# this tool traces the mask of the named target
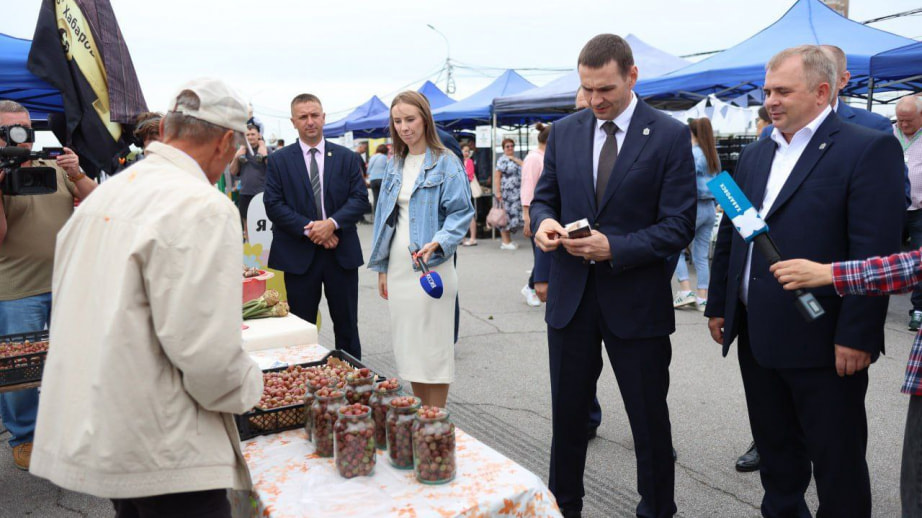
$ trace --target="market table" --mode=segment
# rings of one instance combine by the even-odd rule
[[[293,518],[298,517],[327,518],[352,516],[399,517],[481,517],[500,516],[561,517],[555,499],[540,478],[456,427],[456,453],[457,475],[452,482],[442,485],[425,485],[416,481],[413,470],[398,470],[390,466],[385,452],[378,452],[373,476],[345,479],[339,476],[331,458],[318,457],[304,430],[300,429],[254,438],[240,444],[254,483],[254,493],[232,492],[231,497],[235,517]],[[298,363],[319,360],[329,351],[318,345],[293,347],[250,353],[261,365],[268,362]]]

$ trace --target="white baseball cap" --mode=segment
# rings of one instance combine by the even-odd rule
[[[199,78],[191,81],[182,86],[172,98],[170,111],[176,112],[214,124],[218,126],[243,133],[247,131],[248,110],[247,103],[235,92],[221,80],[213,78]],[[187,90],[192,91],[199,97],[200,105],[198,109],[194,110],[178,105],[177,100],[180,94]]]

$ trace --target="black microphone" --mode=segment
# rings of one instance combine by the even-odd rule
[[[724,171],[708,182],[708,187],[714,195],[717,202],[724,210],[724,216],[729,218],[737,231],[746,242],[752,244],[766,260],[770,266],[781,260],[781,254],[768,233],[769,227],[761,218],[755,208],[729,174]],[[796,289],[794,293],[796,300],[796,307],[807,322],[812,322],[824,315],[824,310],[813,294],[803,289]]]
[[[438,273],[430,271],[428,266],[421,256],[416,255],[420,248],[413,242],[409,247],[412,256],[417,260],[422,272],[419,282],[424,291],[433,298],[438,299],[442,296],[444,289],[443,281]]]
[[[824,310],[813,294],[801,288],[794,290],[794,294],[796,298],[796,306],[806,321],[811,322],[824,315]],[[752,241],[753,245],[765,258],[769,265],[773,265],[781,260],[780,252],[776,245],[768,233],[762,233],[755,236]]]
[[[14,146],[8,146],[0,148],[0,156],[4,157],[13,158],[28,157],[32,155],[32,151],[30,149]]]

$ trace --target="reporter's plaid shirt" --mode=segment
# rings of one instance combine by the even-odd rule
[[[912,291],[922,278],[922,249],[910,252],[897,254],[885,257],[878,257],[862,260],[833,263],[833,281],[836,291],[841,295],[881,295],[893,293],[903,293]],[[911,350],[901,391],[913,395],[922,395],[922,329],[916,336]]]

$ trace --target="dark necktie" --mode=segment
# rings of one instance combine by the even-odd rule
[[[618,126],[611,121],[607,121],[602,124],[601,129],[605,132],[606,137],[599,156],[598,165],[596,187],[596,196],[597,206],[600,206],[608,183],[615,164],[618,153],[618,145],[615,135],[618,130]]]
[[[316,208],[316,214],[315,219],[322,219],[322,193],[320,175],[318,164],[316,158],[316,154],[320,151],[314,147],[309,150],[310,154],[310,169],[309,173],[311,186],[313,191]]]

